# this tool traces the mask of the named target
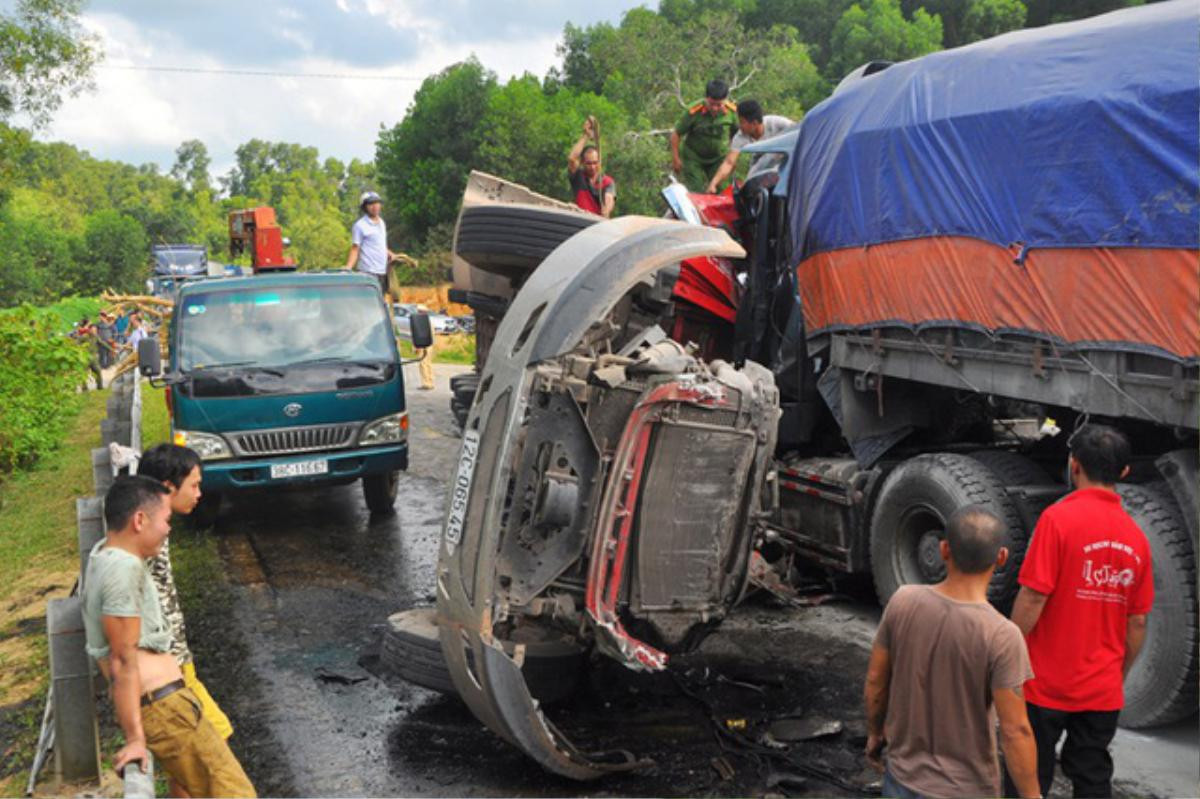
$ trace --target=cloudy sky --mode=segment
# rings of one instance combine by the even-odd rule
[[[67,140],[98,157],[140,163],[152,161],[169,170],[180,141],[196,137],[208,145],[215,175],[232,166],[234,148],[251,137],[318,146],[322,156],[371,159],[379,126],[399,122],[422,78],[473,54],[502,79],[528,71],[541,76],[556,62],[555,49],[565,23],[618,22],[625,9],[656,2],[649,0],[215,0],[89,0],[82,22],[101,39],[106,56],[95,75],[96,91],[66,101],[42,139]],[[352,76],[330,78],[233,75],[222,70]],[[148,67],[199,71],[151,71]]]

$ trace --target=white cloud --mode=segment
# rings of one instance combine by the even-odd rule
[[[145,30],[128,17],[113,13],[90,13],[83,22],[101,37],[107,58],[96,74],[96,92],[66,100],[44,138],[69,141],[99,157],[139,163],[153,161],[166,171],[173,164],[175,148],[184,140],[197,138],[207,145],[215,174],[223,174],[233,165],[235,148],[251,138],[295,142],[318,147],[322,157],[372,159],[380,125],[394,125],[402,118],[420,82],[239,76],[226,74],[150,72],[119,68],[146,64],[221,69],[243,69],[243,64],[223,62],[184,35]],[[283,26],[299,48],[289,60],[280,60],[266,69],[302,73],[428,76],[473,54],[502,80],[527,72],[543,76],[556,62],[557,31],[467,43],[446,29],[438,19],[419,13],[423,3],[339,0],[338,7],[348,13],[385,15],[389,24],[415,30],[421,43],[416,56],[369,69],[339,60],[311,55],[313,33],[301,33],[295,25]],[[444,0],[453,9],[447,19],[462,13],[462,0]]]

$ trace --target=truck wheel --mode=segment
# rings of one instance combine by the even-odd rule
[[[395,512],[394,504],[398,493],[399,471],[394,471],[382,474],[369,475],[362,477],[363,492],[369,511],[374,515],[389,515]]]
[[[1123,727],[1140,728],[1167,724],[1195,713],[1200,699],[1198,685],[1198,663],[1196,573],[1192,544],[1179,509],[1163,484],[1146,485],[1119,485],[1118,490],[1126,510],[1147,536],[1154,572],[1154,603],[1148,619],[1144,645],[1125,682],[1125,706],[1119,719]]]
[[[970,456],[988,467],[1003,485],[1049,485],[1056,481],[1037,463],[1028,457],[1009,450],[987,449],[970,452]]]
[[[428,607],[399,612],[389,617],[381,651],[381,662],[389,669],[409,682],[444,694],[458,696],[445,662],[435,619],[436,608]],[[541,702],[547,703],[561,700],[569,696],[577,687],[585,662],[585,650],[561,640],[537,639],[521,641],[525,647],[522,672],[532,695]],[[505,642],[506,651],[510,650],[510,644]]]
[[[958,508],[973,504],[982,506],[994,513],[1005,523],[1007,534],[1006,547],[1023,551],[1027,538],[1017,509],[992,471],[974,458],[964,455],[940,453],[921,455],[904,462],[889,474],[880,492],[872,518],[870,542],[871,568],[880,604],[885,604],[902,584],[939,582],[945,575],[945,566],[940,556],[939,545],[945,534],[946,521]],[[1002,611],[1008,608],[1016,594],[1016,571],[1010,564],[995,573],[988,592],[989,600]]]
[[[558,246],[576,233],[602,220],[588,215],[554,208],[522,204],[497,204],[470,207],[463,210],[458,223],[455,244],[456,254],[478,269],[511,278],[523,279],[531,272]]]
[[[221,493],[213,491],[207,491],[202,493],[201,499],[188,517],[188,521],[193,528],[199,530],[213,527],[218,517],[223,498]]]

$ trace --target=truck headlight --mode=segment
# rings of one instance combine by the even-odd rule
[[[368,446],[406,441],[409,424],[407,413],[402,412],[383,417],[373,421],[364,426],[358,441],[359,446]]]
[[[175,444],[188,447],[195,451],[202,460],[214,460],[232,457],[232,453],[228,445],[221,436],[214,434],[194,431],[176,430],[173,439]]]

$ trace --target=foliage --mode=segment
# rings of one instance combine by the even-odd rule
[[[376,145],[376,161],[380,184],[385,194],[384,213],[388,222],[399,223],[405,231],[423,239],[431,228],[454,220],[470,168],[477,163],[480,137],[478,122],[486,114],[496,83],[496,77],[472,57],[426,79],[416,93],[403,120],[393,128],[382,131]]]
[[[963,42],[969,42],[980,40],[1023,27],[1027,11],[1025,4],[1019,0],[976,0],[970,3],[964,16],[963,33]]]
[[[38,127],[43,126],[60,104],[64,94],[74,95],[89,85],[90,73],[100,54],[95,37],[84,34],[77,22],[84,0],[17,0],[12,13],[0,13],[0,121],[17,111],[28,115]]]
[[[866,62],[874,60],[902,61],[940,49],[942,37],[941,17],[929,14],[922,8],[915,9],[911,20],[905,19],[898,0],[864,0],[863,4],[854,3],[842,15],[832,32],[830,72],[844,75]]]
[[[32,463],[37,457],[55,446],[64,432],[64,426],[72,417],[81,396],[75,391],[86,379],[89,353],[85,345],[56,332],[54,318],[28,306],[0,315],[0,473]]]
[[[98,294],[108,287],[136,286],[145,271],[148,246],[142,225],[132,217],[106,208],[87,217],[82,241],[85,249],[76,262],[84,268],[70,280],[74,290]]]

